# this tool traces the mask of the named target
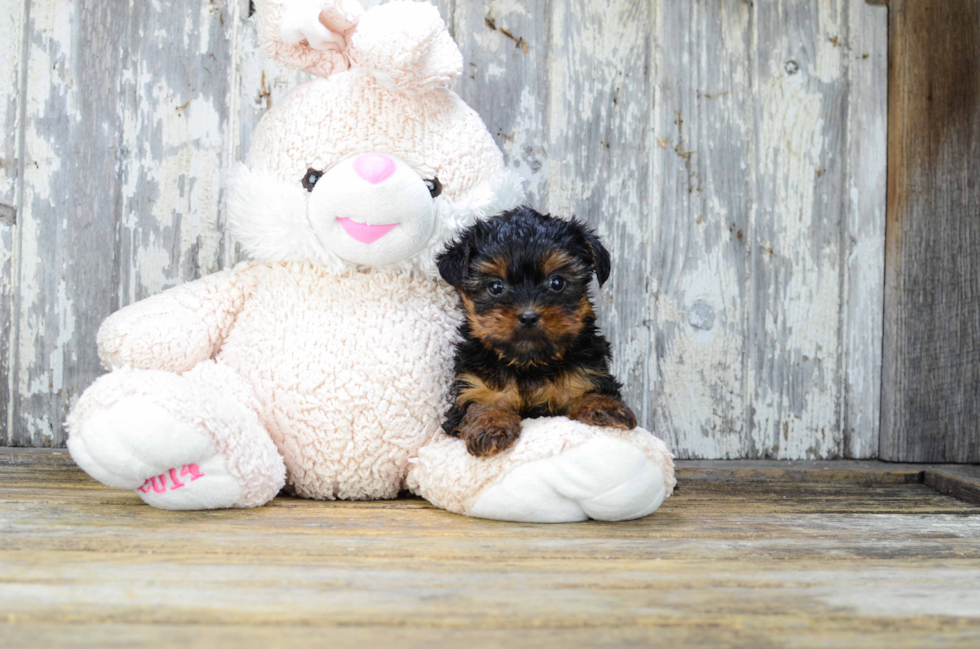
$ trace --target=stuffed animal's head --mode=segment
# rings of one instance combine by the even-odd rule
[[[479,116],[446,86],[462,72],[462,57],[435,8],[427,4],[398,0],[364,11],[355,0],[269,0],[257,3],[260,38],[264,50],[282,64],[321,76],[300,86],[272,108],[259,123],[246,163],[235,172],[229,188],[229,219],[234,234],[248,254],[258,261],[313,261],[337,270],[392,267],[436,273],[435,256],[455,233],[479,219],[513,208],[524,200],[520,179],[505,168],[503,158]]]

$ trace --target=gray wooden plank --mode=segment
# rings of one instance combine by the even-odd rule
[[[801,0],[781,3],[754,2],[753,82],[756,95],[754,176],[755,202],[743,240],[749,268],[746,386],[747,402],[747,457],[823,459],[841,456],[840,387],[841,263],[842,215],[846,206],[847,44],[847,1],[816,2]]]
[[[0,446],[8,444],[12,433],[10,399],[12,325],[14,314],[14,302],[16,275],[17,213],[20,197],[21,156],[23,95],[21,91],[24,68],[22,64],[25,32],[25,20],[28,4],[26,0],[6,0],[0,4],[0,212]]]
[[[646,0],[621,1],[613,7],[587,0],[552,2],[549,71],[550,99],[548,117],[548,210],[563,216],[575,215],[595,226],[613,256],[611,279],[596,293],[597,311],[601,328],[614,347],[613,372],[625,384],[624,399],[635,410],[641,425],[649,422],[648,360],[650,351],[650,248],[654,240],[650,219],[650,172],[652,75],[650,69],[653,47],[653,6]]]
[[[62,421],[82,390],[100,373],[94,337],[101,320],[120,306],[219,267],[220,230],[217,215],[229,87],[230,41],[224,6],[192,0],[164,5],[36,0],[31,6],[28,30],[24,196],[21,217],[21,243],[11,444],[53,446],[64,443]]]
[[[850,458],[877,457],[880,414],[882,312],[884,283],[884,240],[886,193],[887,123],[887,61],[888,15],[886,9],[853,0],[849,5],[848,71],[849,75],[847,138],[847,200],[844,248],[844,278],[842,300],[845,308],[842,335],[844,360],[841,366],[844,408],[842,416],[843,456]]]
[[[923,482],[927,466],[919,464],[900,464],[869,460],[681,460],[676,462],[676,474],[683,490],[683,484],[690,482],[729,482],[734,483],[757,482],[767,483],[786,482],[880,485],[885,484],[914,484]]]
[[[980,466],[962,465],[933,467],[924,472],[924,482],[939,492],[973,504],[980,505]]]
[[[980,186],[976,177],[980,156],[980,5],[970,0],[893,0],[890,4],[888,192],[880,457],[903,461],[980,462],[980,265],[977,254],[980,245]]]
[[[753,9],[749,3],[725,2],[709,6],[704,3],[659,2],[656,27],[653,167],[654,187],[649,208],[653,215],[650,236],[653,248],[652,306],[655,352],[650,361],[654,427],[679,457],[735,458],[746,456],[744,420],[746,404],[743,393],[746,302],[746,234],[752,206],[753,96],[751,60]]]
[[[486,0],[482,2],[458,2],[453,10],[453,32],[463,54],[464,71],[455,88],[459,95],[478,112],[503,152],[506,163],[527,181],[529,204],[539,209],[558,209],[548,203],[548,178],[550,153],[547,148],[549,97],[549,62],[552,56],[560,56],[549,39],[552,20],[549,1],[539,0],[517,3],[507,0]]]
[[[72,398],[94,378],[98,366],[93,339],[100,320],[109,312],[113,290],[115,234],[119,185],[116,168],[122,127],[113,112],[120,95],[118,81],[123,65],[118,38],[128,30],[127,16],[108,5],[38,1],[31,3],[28,26],[27,68],[23,196],[19,217],[20,247],[17,320],[14,324],[13,411],[12,445],[57,446],[63,441],[60,426]]]
[[[232,86],[234,63],[233,35],[243,3],[235,1],[217,4],[206,0],[184,0],[164,6],[134,4],[124,46],[130,63],[119,78],[123,97],[118,110],[123,128],[122,146],[127,155],[122,166],[122,215],[120,226],[120,306],[184,282],[223,268],[224,228],[220,218],[221,187],[224,167],[231,162],[227,152],[237,141],[229,126],[236,96]],[[182,35],[175,44],[173,34]]]
[[[44,467],[58,467],[73,471],[81,471],[74,462],[68,452],[62,448],[11,447],[0,447],[0,467],[9,466]]]
[[[7,625],[0,625],[0,644],[21,626],[41,636],[14,635],[15,646],[130,646],[151,639],[154,646],[274,646],[300,628],[317,630],[303,644],[374,647],[403,639],[408,646],[660,646],[666,637],[672,645],[698,647],[975,647],[980,627],[980,566],[980,509],[937,494],[922,484],[795,482],[691,482],[651,517],[615,524],[591,523],[539,527],[454,516],[416,499],[380,502],[317,502],[283,497],[254,511],[166,512],[145,506],[134,494],[106,488],[79,472],[54,467],[0,466],[0,521],[6,533],[0,555],[0,602]],[[222,631],[249,630],[229,639]],[[61,626],[77,624],[70,638]],[[253,625],[273,625],[278,635]],[[545,628],[547,635],[526,635]]]

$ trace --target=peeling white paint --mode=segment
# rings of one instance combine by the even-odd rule
[[[36,129],[30,120],[26,129],[25,148],[32,163],[25,168],[23,207],[18,225],[20,229],[19,314],[17,345],[17,390],[26,397],[37,394],[39,389],[48,390],[47,374],[38,367],[38,341],[47,332],[46,313],[40,308],[43,288],[40,274],[43,267],[55,263],[55,259],[47,259],[42,256],[39,215],[35,212],[39,208],[53,208],[51,177],[60,170],[62,162],[51,145]],[[31,378],[37,374],[44,375],[45,385],[41,389]],[[32,121],[43,115],[42,111],[29,111]]]
[[[24,430],[31,439],[40,442],[45,442],[50,445],[55,436],[53,424],[50,420],[33,416],[29,413],[23,413],[20,423]]]
[[[440,0],[463,51],[465,75],[456,88],[485,118],[512,168],[525,179],[534,206],[560,214],[578,214],[594,223],[614,254],[614,279],[598,293],[600,320],[615,347],[614,367],[636,409],[682,457],[864,457],[877,448],[885,150],[884,129],[885,11],[858,0],[698,3],[633,0],[617,3],[493,0],[477,4]],[[279,69],[259,53],[253,21],[240,16],[244,3],[154,3],[152,24],[130,26],[142,35],[116,78],[104,81],[127,98],[99,126],[106,142],[118,138],[122,207],[116,241],[92,242],[97,255],[114,245],[119,253],[120,284],[109,288],[122,304],[237,261],[222,222],[221,173],[246,152],[252,131],[264,111],[309,76]],[[61,442],[59,412],[79,396],[73,377],[80,327],[92,305],[78,302],[69,272],[85,261],[63,257],[66,243],[50,224],[64,177],[80,178],[52,123],[82,128],[71,58],[80,35],[77,3],[40,0],[33,3],[24,143],[29,154],[17,248],[0,246],[0,269],[10,260],[17,273],[0,277],[0,291],[13,290],[19,305],[11,382],[21,405],[18,435],[34,444]],[[0,46],[0,83],[19,80],[19,27]],[[193,69],[170,65],[174,46],[201,60]],[[0,164],[0,203],[15,190],[11,174]],[[0,152],[12,145],[0,133]]]
[[[844,398],[841,417],[844,430],[844,452],[847,457],[876,457],[878,452],[881,393],[883,270],[886,191],[887,120],[887,7],[852,2],[849,8],[850,43],[848,134],[848,187],[849,201],[844,242],[848,248],[841,300],[845,308],[843,324],[844,340],[842,371]]]
[[[63,442],[62,420],[85,386],[100,372],[94,350],[94,331],[115,292],[123,304],[135,296],[148,295],[221,267],[223,260],[220,210],[222,169],[231,159],[226,152],[239,146],[227,131],[229,94],[238,92],[223,74],[232,50],[221,51],[236,24],[223,18],[229,7],[212,3],[161,3],[137,8],[124,4],[110,10],[148,17],[147,24],[134,25],[125,20],[94,22],[73,3],[45,0],[32,2],[26,61],[28,84],[25,94],[23,203],[18,214],[17,248],[0,245],[0,263],[11,260],[14,267],[0,279],[2,290],[15,290],[16,306],[11,362],[10,440],[16,443],[51,445]],[[201,57],[200,66],[173,65],[176,34],[190,52]],[[90,197],[95,178],[100,186],[99,206],[73,203],[72,193]],[[105,70],[88,65],[85,58],[102,47],[110,60]],[[78,100],[84,91],[107,93],[97,109]],[[111,29],[133,29],[140,38],[114,38]],[[122,284],[113,287],[113,263],[120,269]],[[94,211],[98,228],[91,230],[79,221],[91,223]],[[85,169],[91,159],[101,160],[99,168]],[[115,70],[118,76],[104,79],[97,76]],[[106,224],[122,223],[115,233]],[[231,11],[236,20],[240,6]]]
[[[0,189],[0,203],[13,207],[16,203],[15,181],[17,172],[17,135],[19,131],[18,113],[20,96],[21,56],[24,5],[20,2],[6,2],[0,8],[0,128]],[[7,246],[0,246],[1,255]],[[0,260],[0,268],[4,262]]]
[[[57,299],[55,303],[58,320],[58,333],[48,359],[48,365],[51,375],[49,389],[56,394],[63,389],[64,385],[65,364],[77,362],[77,357],[68,354],[66,347],[72,340],[75,332],[75,322],[77,315],[74,309],[74,303],[67,294],[67,285],[64,279],[59,282]]]

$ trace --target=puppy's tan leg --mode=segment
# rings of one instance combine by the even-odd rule
[[[478,457],[487,457],[495,455],[512,446],[521,433],[521,418],[517,413],[490,405],[472,404],[468,408],[458,429],[460,437],[465,441],[469,453]]]
[[[629,407],[619,399],[594,393],[590,393],[582,396],[571,403],[567,417],[588,424],[603,427],[614,427],[629,430],[635,428],[637,424],[635,415]]]

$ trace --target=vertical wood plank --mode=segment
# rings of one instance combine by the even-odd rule
[[[23,106],[21,89],[23,74],[24,21],[28,5],[26,0],[11,0],[0,4],[0,211],[0,445],[9,444],[12,430],[10,399],[11,343],[15,293],[17,212],[20,197],[21,147],[22,126],[21,111]]]
[[[552,54],[550,36],[552,18],[549,10],[550,0],[531,0],[519,3],[508,0],[456,2],[453,11],[454,36],[463,54],[464,72],[455,89],[463,99],[478,112],[503,152],[506,163],[527,181],[529,204],[540,209],[556,209],[548,204],[547,184],[549,164],[547,145],[547,118],[549,107],[549,86],[548,65]]]
[[[117,307],[218,268],[221,234],[217,216],[228,97],[229,40],[225,6],[203,0],[188,0],[165,5],[35,0],[31,5],[28,27],[24,196],[20,227],[20,257],[11,444],[50,446],[63,444],[62,421],[79,394],[100,372],[94,336],[101,321]]]
[[[847,201],[844,246],[844,279],[842,300],[845,309],[842,336],[844,359],[842,370],[844,409],[842,417],[843,455],[848,458],[862,459],[877,457],[880,416],[882,314],[884,282],[884,231],[885,227],[887,134],[887,61],[888,9],[853,0],[849,8],[848,72],[849,78],[847,137]]]
[[[654,191],[649,209],[653,214],[653,303],[655,350],[651,364],[655,427],[679,457],[735,458],[745,456],[743,373],[745,346],[747,230],[753,198],[752,173],[753,138],[752,41],[752,10],[749,3],[659,2],[656,29],[653,168]]]
[[[650,171],[652,72],[652,4],[647,0],[557,0],[552,2],[549,74],[551,98],[548,125],[549,166],[548,175],[548,209],[563,216],[575,215],[594,225],[614,257],[610,279],[597,295],[600,326],[614,348],[613,372],[625,385],[624,398],[636,412],[642,425],[650,422],[648,359],[650,354],[650,249],[654,241],[650,212]]]
[[[226,148],[237,144],[236,132],[229,130],[232,112],[234,63],[233,56],[233,34],[241,4],[238,0],[217,4],[206,0],[184,0],[163,6],[141,3],[134,4],[122,46],[129,60],[119,79],[122,95],[118,110],[122,131],[122,216],[120,227],[120,306],[220,269],[223,264],[224,227],[220,217],[221,182]]]
[[[889,68],[888,215],[886,230],[886,268],[880,457],[890,460],[925,462],[980,462],[980,203],[980,34],[980,5],[971,0],[892,0],[889,4]]]
[[[748,397],[746,454],[751,457],[794,458],[833,458],[841,455],[840,404],[841,245],[842,217],[845,208],[847,96],[846,60],[848,55],[846,2],[801,0],[794,2],[755,2],[754,88],[756,93],[754,178],[755,202],[745,237],[749,266],[746,390]]]
[[[28,25],[27,66],[23,198],[20,213],[20,260],[15,344],[12,445],[56,446],[63,442],[60,426],[72,397],[94,379],[98,365],[94,342],[96,328],[113,303],[115,273],[115,223],[118,216],[119,185],[117,163],[122,128],[113,111],[120,94],[118,80],[124,63],[118,38],[128,30],[127,15],[104,5],[37,0],[31,2]]]

